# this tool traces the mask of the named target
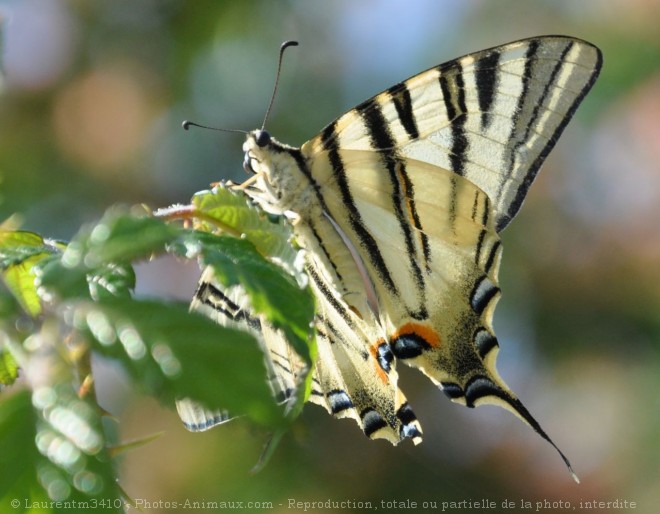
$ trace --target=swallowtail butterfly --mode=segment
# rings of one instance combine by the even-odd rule
[[[403,363],[420,369],[453,401],[471,407],[487,403],[500,405],[518,416],[555,447],[570,470],[570,463],[495,370],[499,345],[492,327],[493,312],[500,295],[498,272],[502,250],[500,234],[518,212],[538,170],[599,73],[603,61],[599,49],[588,43],[571,37],[543,36],[514,42],[467,55],[432,68],[395,85],[345,113],[299,149],[280,143],[263,129],[250,132],[244,144],[245,168],[254,175],[242,189],[266,211],[288,216],[297,241],[306,252],[305,269],[317,299],[316,331],[319,348],[310,400],[326,408],[333,416],[354,418],[368,437],[386,439],[394,444],[407,438],[420,443],[423,431],[397,382],[396,364]],[[191,306],[224,324],[238,325],[253,332],[268,350],[269,378],[275,391],[285,398],[296,390],[302,363],[279,332],[251,311],[246,295],[238,285],[224,290],[206,270]],[[204,430],[228,419],[224,412],[210,412],[185,399],[178,403],[180,416],[190,430]]]

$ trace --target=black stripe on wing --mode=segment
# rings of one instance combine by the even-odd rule
[[[318,290],[323,296],[325,300],[341,317],[352,329],[353,326],[353,322],[351,317],[347,310],[345,304],[339,302],[332,293],[314,266],[308,264],[305,268],[306,272]],[[320,316],[319,312],[316,316]],[[331,327],[327,323],[326,326]]]
[[[530,87],[537,53],[541,44],[539,40],[531,40],[525,54],[525,64],[523,74],[521,78],[523,88],[518,98],[518,102],[508,141],[518,141],[510,149],[508,161],[508,171],[501,182],[496,194],[497,198],[501,196],[504,185],[509,181],[514,170],[515,157],[521,147],[526,143],[542,103],[538,101],[534,108],[534,114],[526,125],[524,136],[517,136],[516,133],[519,129],[519,118],[530,95]],[[551,139],[548,143],[547,151],[540,160],[536,158],[539,164],[536,169],[532,165],[528,170],[515,198],[509,205],[508,212],[499,218],[497,229],[498,231],[506,225],[519,209],[525,197],[527,190],[533,181],[543,160],[554,144]],[[552,75],[555,76],[564,61],[558,60]],[[545,87],[544,96],[546,96],[553,81],[548,81]],[[562,57],[570,47],[570,44],[563,52]],[[526,181],[527,186],[523,187]]]
[[[420,238],[424,260],[427,272],[430,272],[431,251],[428,237],[426,233],[422,228],[421,221],[414,202],[414,191],[412,183],[407,173],[405,173],[405,169],[402,169],[400,174],[404,190],[404,195],[406,199],[407,207],[411,217],[413,226],[415,227],[416,231]]]
[[[336,389],[326,393],[326,398],[330,407],[331,413],[334,415],[351,408],[353,408],[353,403],[350,398],[348,394],[344,390]]]
[[[501,290],[486,276],[482,276],[476,283],[470,294],[470,304],[474,312],[481,315],[493,299],[499,296]]]
[[[554,87],[559,87],[555,83],[563,66],[567,64],[564,59],[577,43],[585,45],[588,43],[572,40],[568,40],[565,47],[553,69],[540,97],[531,99],[529,93],[530,85],[537,59],[537,54],[543,51],[543,40],[531,40],[525,56],[526,62],[522,79],[523,83],[523,91],[519,98],[517,113],[524,112],[525,102],[534,101],[533,115],[526,125],[524,136],[516,136],[515,132],[518,128],[517,120],[512,126],[510,139],[519,142],[511,148],[509,160],[508,173],[497,194],[499,196],[503,186],[513,173],[513,166],[515,155],[525,144],[531,132],[535,129],[540,110]],[[595,50],[597,58],[590,79],[583,85],[581,90],[556,127],[545,145],[528,168],[506,212],[499,215],[496,228],[498,232],[505,228],[521,207],[529,188],[546,157],[554,147],[560,136],[580,104],[593,85],[599,74],[602,64],[602,54],[596,47],[590,46]]]
[[[410,140],[419,139],[419,133],[413,109],[411,96],[408,88],[405,83],[399,83],[387,90],[389,96],[395,107],[399,119]]]
[[[198,288],[194,295],[197,300],[233,321],[240,322],[244,322],[253,329],[260,330],[261,324],[258,318],[251,316],[249,312],[241,308],[212,283],[203,281],[199,283]]]
[[[316,242],[316,243],[323,253],[326,259],[330,264],[339,282],[342,283],[344,282],[343,278],[331,256],[327,249],[324,241],[316,229],[315,224],[315,220],[308,220],[308,225]]]
[[[198,432],[205,431],[218,425],[230,420],[233,416],[227,411],[218,411],[216,412],[208,412],[206,417],[195,422],[182,420],[184,427],[191,432]]]
[[[366,436],[371,438],[372,435],[379,430],[388,427],[388,424],[384,418],[374,409],[369,407],[365,409],[359,413],[363,425],[363,429]]]
[[[490,111],[494,101],[499,79],[499,74],[497,71],[501,53],[494,49],[490,54],[476,61],[475,66],[475,80],[477,88],[479,107],[481,114],[481,127],[484,131],[488,129],[493,119]]]
[[[494,335],[490,333],[487,329],[483,328],[479,328],[473,336],[473,340],[477,349],[477,351],[482,360],[494,349],[499,347],[498,341]]]
[[[510,393],[504,390],[490,379],[483,376],[475,376],[466,384],[465,391],[465,399],[467,407],[474,407],[476,403],[479,399],[491,397],[501,400],[523,419],[544,439],[554,447],[564,462],[574,479],[579,482],[568,459],[554,442],[548,435],[519,399],[515,397]]]
[[[396,142],[391,132],[387,121],[377,100],[373,98],[356,107],[362,118],[368,131],[372,146],[377,150],[383,164],[387,170],[392,188],[392,203],[399,226],[404,238],[408,262],[414,278],[416,287],[419,292],[420,298],[419,307],[410,313],[414,319],[425,319],[429,316],[425,306],[425,281],[418,260],[417,252],[413,232],[413,227],[423,234],[420,219],[415,206],[414,189],[406,170],[404,161],[400,159],[395,148]],[[425,256],[429,256],[428,242],[423,235],[422,246]]]
[[[349,186],[345,168],[338,150],[336,132],[336,121],[327,126],[322,133],[321,138],[324,149],[328,152],[329,159],[337,185],[340,191],[344,205],[348,213],[348,218],[352,228],[359,240],[361,245],[366,251],[379,276],[383,281],[389,292],[397,296],[399,292],[393,280],[389,269],[386,264],[378,246],[374,238],[365,226],[360,213],[356,206]],[[327,208],[326,212],[331,213]]]
[[[407,438],[413,439],[415,443],[421,442],[422,434],[421,428],[413,411],[408,402],[404,402],[399,408],[396,413],[396,416],[399,420],[401,424],[400,431],[400,435],[402,439]]]
[[[490,273],[496,257],[501,246],[501,243],[498,239],[492,246],[487,259],[484,266],[484,270],[486,273]]]
[[[445,109],[450,125],[451,135],[452,133],[449,158],[450,160],[451,170],[460,175],[464,175],[465,171],[466,156],[469,146],[469,142],[465,127],[467,120],[467,107],[465,101],[465,87],[462,72],[462,68],[459,61],[454,61],[453,66],[454,74],[444,74],[440,71],[439,82],[443,96]]]

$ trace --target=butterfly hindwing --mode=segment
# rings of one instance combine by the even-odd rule
[[[274,396],[278,401],[286,403],[292,401],[301,379],[305,372],[305,365],[280,332],[273,327],[264,317],[254,313],[250,305],[248,296],[242,286],[223,287],[215,278],[213,269],[209,267],[203,273],[191,305],[191,309],[204,315],[222,325],[242,330],[251,333],[261,346],[264,353],[264,362],[267,379]],[[186,397],[177,401],[177,410],[186,428],[192,431],[202,431],[232,419],[231,413],[221,410],[210,410]]]
[[[323,270],[317,267],[313,255],[309,255],[306,270],[310,278],[310,284],[317,300],[317,317],[316,321],[318,353],[315,375],[323,392],[326,410],[338,417],[353,417],[369,438],[385,438],[394,444],[406,438],[411,438],[417,445],[421,440],[421,429],[412,410],[398,387],[398,376],[395,369],[394,357],[385,336],[376,320],[362,317],[353,312],[326,280]],[[314,399],[316,403],[324,404]]]
[[[313,267],[311,259],[307,264],[307,271],[317,302],[316,332],[319,357],[315,367],[309,400],[324,407],[330,413],[339,418],[347,417],[355,419],[368,437],[386,439],[395,444],[406,438],[412,438],[415,443],[421,442],[421,430],[415,416],[398,387],[398,380],[389,346],[383,337],[378,337],[376,323],[369,324],[351,312],[348,307]],[[305,373],[305,366],[289,344],[281,331],[277,330],[263,317],[253,311],[246,293],[240,285],[224,288],[214,277],[213,270],[209,267],[203,274],[191,308],[222,324],[250,332],[263,347],[267,377],[275,398],[284,403],[291,402]],[[203,431],[231,419],[231,414],[226,411],[212,411],[186,398],[177,401],[177,409],[186,427],[193,431]]]
[[[422,162],[403,159],[397,165],[395,180],[389,179],[376,152],[343,151],[340,156],[348,169],[359,170],[348,178],[353,208],[347,209],[337,188],[330,165],[324,157],[318,155],[311,170],[321,184],[328,213],[335,221],[336,240],[346,241],[365,263],[379,299],[379,313],[395,356],[399,359],[420,368],[436,382],[454,391],[452,399],[465,402],[465,397],[456,395],[457,387],[463,390],[475,376],[485,376],[504,387],[495,370],[494,357],[497,344],[491,325],[493,310],[499,295],[497,274],[500,258],[501,244],[493,223],[492,207],[486,194],[468,180],[451,172]],[[361,224],[369,228],[369,246],[355,227],[354,219],[358,214]],[[389,280],[382,280],[383,269],[387,270]],[[360,291],[363,286],[359,281],[353,285]],[[342,266],[336,263],[327,273]]]

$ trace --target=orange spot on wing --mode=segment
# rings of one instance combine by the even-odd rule
[[[430,346],[436,348],[441,345],[441,340],[439,335],[432,327],[418,323],[410,322],[403,325],[393,334],[392,339],[394,340],[402,336],[409,335],[415,335],[423,339]]]

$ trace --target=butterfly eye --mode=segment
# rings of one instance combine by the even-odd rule
[[[258,147],[262,148],[269,144],[271,140],[271,136],[270,135],[267,131],[263,130],[258,130],[256,133],[255,140]]]

